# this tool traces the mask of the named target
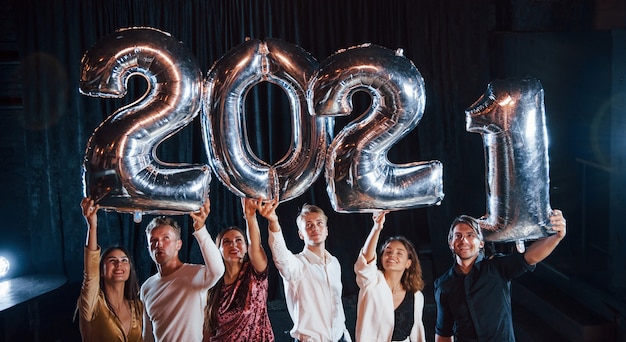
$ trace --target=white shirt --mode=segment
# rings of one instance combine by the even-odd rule
[[[300,253],[295,255],[288,250],[281,230],[277,232],[269,232],[269,245],[272,252],[274,262],[283,280],[287,307],[294,324],[290,332],[291,336],[301,341],[330,342],[336,342],[343,337],[348,341],[352,341],[345,325],[345,316],[341,297],[342,293],[341,268],[337,259],[325,250],[325,258],[321,258],[306,248]]]
[[[202,341],[203,334],[204,314],[207,298],[207,292],[224,273],[224,266],[221,255],[207,230],[203,228],[192,233],[198,241],[205,265],[193,264],[186,263],[172,274],[162,277],[158,272],[146,280],[141,286],[140,297],[145,306],[143,341]]]
[[[359,256],[354,266],[357,284],[360,289],[358,299],[356,328],[355,333],[356,340],[360,342],[371,341],[375,342],[386,341],[391,341],[395,322],[395,317],[393,299],[393,294],[386,281],[383,272],[379,270],[376,265],[376,258],[368,264],[362,253],[359,253]],[[414,296],[414,324],[411,330],[408,340],[412,342],[422,342],[426,341],[424,328],[422,319],[424,303],[424,297],[422,291],[417,291]]]

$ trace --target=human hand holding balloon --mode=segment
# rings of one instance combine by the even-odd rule
[[[389,211],[385,211],[381,210],[382,211],[376,211],[372,213],[372,218],[374,222],[374,229],[382,230],[383,227],[386,220],[386,215]]]
[[[190,217],[193,219],[193,227],[195,231],[199,230],[203,227],[205,226],[205,222],[210,212],[210,200],[207,196],[203,204],[199,209],[198,211],[189,213]]]

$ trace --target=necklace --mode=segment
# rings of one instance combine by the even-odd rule
[[[396,284],[392,289],[392,294],[396,294],[400,289],[400,283]]]

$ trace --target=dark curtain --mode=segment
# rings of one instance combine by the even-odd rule
[[[81,280],[85,225],[78,206],[82,195],[81,168],[87,140],[98,125],[117,108],[132,101],[146,87],[139,81],[131,82],[129,95],[123,99],[102,99],[83,96],[77,91],[82,54],[100,39],[120,28],[148,26],[169,32],[191,50],[205,74],[216,60],[249,37],[263,39],[273,36],[298,45],[321,61],[338,50],[364,43],[372,43],[392,49],[401,48],[421,72],[426,84],[427,106],[421,123],[389,152],[389,160],[399,163],[439,159],[444,165],[444,200],[439,206],[394,212],[388,217],[383,237],[399,234],[407,236],[418,247],[427,285],[452,262],[446,243],[447,228],[453,217],[461,213],[480,215],[484,212],[484,171],[481,138],[466,132],[464,110],[480,96],[489,81],[488,34],[493,14],[487,1],[459,0],[452,1],[294,0],[177,0],[93,1],[73,0],[13,1],[16,9],[24,100],[24,117],[17,118],[12,127],[23,134],[23,165],[12,171],[16,179],[5,199],[20,202],[21,212],[5,213],[13,217],[9,223],[18,225],[16,241],[24,241],[24,260],[30,260],[30,271],[62,273],[73,283]],[[345,295],[357,294],[352,266],[371,226],[371,216],[367,214],[340,214],[332,211],[322,175],[304,195],[280,205],[278,212],[291,251],[299,251],[303,246],[296,233],[295,216],[303,203],[314,203],[324,208],[329,215],[330,235],[326,246],[342,262]],[[247,97],[249,140],[260,159],[274,163],[287,152],[290,125],[286,97],[278,87],[259,85]],[[109,212],[100,214],[99,244],[104,247],[117,242],[132,249],[141,281],[156,271],[147,252],[144,229],[151,216],[147,216],[137,225],[128,214]],[[193,123],[159,147],[160,159],[171,162],[207,163],[197,118]],[[211,186],[212,213],[206,223],[212,236],[228,225],[244,225],[239,200],[214,177]],[[184,246],[180,256],[184,261],[203,262],[191,233],[188,216],[179,218],[184,227]],[[280,296],[278,277],[272,268],[270,297]],[[366,108],[369,99],[361,95],[355,99],[357,111]],[[337,119],[335,130],[358,115],[354,113],[349,118]],[[261,221],[263,240],[267,237],[265,222]]]

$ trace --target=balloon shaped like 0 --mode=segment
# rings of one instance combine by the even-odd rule
[[[438,204],[443,199],[442,164],[436,161],[395,164],[388,160],[387,153],[394,144],[416,127],[423,114],[425,103],[424,81],[414,64],[401,54],[401,50],[394,51],[378,46],[366,44],[340,51],[325,60],[310,89],[314,93],[310,95],[315,114],[319,116],[347,115],[352,112],[352,95],[358,91],[364,91],[371,96],[371,106],[367,111],[344,127],[332,142],[327,152],[326,169],[327,191],[334,209],[339,212],[365,212],[377,210],[396,210],[422,207]]]
[[[482,134],[486,167],[487,212],[479,221],[487,241],[500,242],[522,241],[541,238],[549,234],[549,218],[551,211],[549,200],[549,168],[544,103],[544,92],[539,80],[529,78],[525,79],[512,79],[492,81],[483,95],[465,111],[467,131]]]
[[[89,140],[83,163],[83,182],[85,195],[92,198],[105,209],[126,212],[180,214],[197,210],[208,193],[211,179],[210,169],[207,165],[164,163],[156,157],[157,145],[190,123],[201,109],[202,73],[187,49],[169,34],[152,28],[128,28],[119,30],[97,42],[82,58],[81,67],[80,92],[86,95],[105,98],[124,97],[127,92],[126,85],[129,78],[135,75],[141,76],[147,81],[148,89],[142,97],[133,103],[118,110],[107,118],[93,133]]]
[[[317,61],[303,49],[277,39],[262,40],[250,40],[231,50],[213,65],[207,78],[203,120],[203,135],[211,167],[221,182],[235,194],[241,197],[261,198],[279,198],[282,203],[298,196],[308,189],[320,174],[323,167],[326,144],[325,119],[312,117],[308,111],[306,96],[306,87],[318,65]],[[279,86],[286,92],[291,108],[292,135],[290,152],[273,166],[259,159],[251,150],[246,133],[245,126],[246,116],[244,110],[245,98],[250,88],[262,82],[270,82]]]

